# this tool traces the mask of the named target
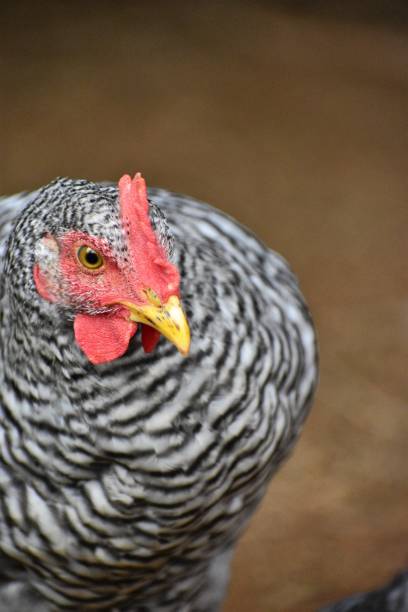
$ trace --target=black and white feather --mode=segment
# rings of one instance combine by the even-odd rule
[[[286,262],[233,220],[208,205],[158,189],[149,190],[153,226],[179,268],[182,281],[181,295],[192,331],[191,353],[184,359],[171,344],[162,339],[154,353],[145,354],[137,336],[124,357],[96,367],[90,363],[75,343],[70,310],[41,300],[31,279],[36,246],[44,234],[76,229],[104,237],[118,254],[123,249],[116,187],[60,178],[36,193],[0,200],[1,297],[0,360],[0,549],[2,553],[0,593],[0,611],[107,610],[150,612],[193,612],[218,610],[226,590],[232,548],[264,493],[269,480],[296,440],[311,404],[317,377],[315,331],[297,282]]]

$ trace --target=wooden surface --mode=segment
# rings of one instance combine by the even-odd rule
[[[408,561],[407,479],[408,408],[407,404],[408,310],[407,239],[408,217],[408,37],[401,24],[332,15],[289,13],[269,2],[74,2],[15,2],[2,7],[0,31],[0,191],[6,193],[36,187],[58,175],[115,180],[123,173],[142,170],[149,182],[213,202],[248,225],[292,263],[312,308],[321,340],[321,382],[317,402],[293,457],[272,482],[269,493],[238,548],[226,612],[310,612],[329,600],[378,584]]]

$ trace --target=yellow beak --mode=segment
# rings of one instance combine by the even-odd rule
[[[171,296],[164,305],[150,288],[145,292],[150,304],[139,305],[126,301],[118,302],[130,311],[130,318],[132,321],[148,325],[155,329],[175,345],[181,354],[185,356],[188,354],[190,346],[190,331],[188,323],[180,301],[177,296]]]

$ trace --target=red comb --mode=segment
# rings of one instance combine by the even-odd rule
[[[162,300],[166,301],[169,295],[179,295],[179,274],[177,268],[168,260],[164,249],[159,243],[150,221],[146,185],[141,173],[137,173],[133,179],[128,175],[124,175],[119,182],[120,207],[123,226],[128,237],[128,246],[132,262],[134,262],[137,269],[138,280],[143,288],[152,288]]]

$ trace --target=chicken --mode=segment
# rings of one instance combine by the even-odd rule
[[[398,575],[387,585],[377,590],[367,593],[359,594],[348,598],[335,604],[324,608],[319,612],[408,612],[408,572],[405,572]]]
[[[269,480],[293,445],[309,410],[317,380],[317,355],[314,328],[296,280],[285,261],[230,218],[206,204],[159,189],[147,190],[141,174],[123,177],[117,186],[61,178],[33,193],[1,200],[1,274],[0,573],[0,610],[41,612],[52,610],[106,610],[152,612],[207,612],[219,610],[226,590],[233,547],[264,494]]]

